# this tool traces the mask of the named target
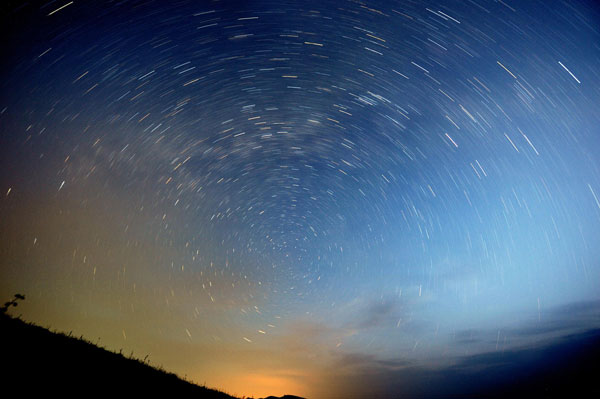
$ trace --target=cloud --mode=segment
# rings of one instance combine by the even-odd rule
[[[357,321],[354,323],[354,327],[361,329],[373,328],[387,326],[397,320],[400,312],[400,305],[397,299],[390,299],[372,303],[370,303],[360,314]]]
[[[371,356],[362,356],[355,354],[338,358],[340,363],[345,365],[345,369],[339,370],[337,375],[331,377],[341,388],[338,392],[330,394],[330,398],[354,397],[358,398],[365,397],[391,398],[404,397],[419,398],[442,397],[485,397],[489,398],[502,397],[567,397],[576,392],[600,393],[600,388],[596,383],[595,367],[600,351],[600,330],[590,330],[579,334],[566,336],[560,340],[550,342],[535,348],[520,348],[504,352],[500,351],[461,357],[451,365],[419,365],[400,359],[385,362]],[[350,366],[354,373],[346,372]]]
[[[594,329],[544,342],[532,347],[517,348],[507,351],[498,351],[479,354],[461,358],[456,365],[438,372],[440,376],[450,381],[456,382],[468,379],[478,382],[469,389],[475,392],[488,393],[498,396],[505,396],[511,392],[540,392],[544,391],[550,396],[578,388],[594,389],[598,391],[598,387],[592,388],[592,370],[596,369],[595,365],[597,357],[600,352],[600,330]]]
[[[385,360],[377,358],[377,356],[371,354],[338,352],[331,355],[335,358],[334,364],[337,370],[353,371],[364,375],[369,374],[376,374],[385,371],[391,372],[405,369],[415,364],[414,361],[406,359],[395,359]]]
[[[467,329],[454,332],[451,337],[452,344],[465,345],[481,344],[482,348],[486,345],[497,345],[500,339],[503,344],[505,340],[513,347],[517,345],[529,345],[549,339],[557,339],[567,335],[580,333],[587,330],[600,327],[600,301],[581,301],[558,306],[551,308],[531,316],[531,320],[525,323],[492,329]]]
[[[398,332],[400,331],[407,334],[416,335],[420,334],[428,330],[432,329],[432,324],[418,317],[419,313],[417,312],[420,308],[420,304],[402,297],[392,296],[382,298],[353,304],[351,310],[346,309],[347,314],[346,319],[350,320],[343,323],[343,329],[348,330],[352,330],[355,334],[366,333],[371,333],[375,330],[393,329]]]
[[[457,332],[450,341],[450,345],[469,346],[475,353],[468,355],[450,355],[440,358],[419,360],[400,356],[385,359],[372,354],[335,352],[330,355],[334,359],[332,370],[328,376],[329,382],[341,388],[334,393],[327,393],[330,398],[360,397],[396,398],[404,396],[413,398],[440,397],[518,397],[526,394],[530,397],[537,397],[543,394],[549,397],[560,397],[578,390],[600,393],[600,388],[595,383],[597,376],[592,374],[600,354],[600,301],[574,303],[549,309],[545,313],[545,320],[528,322],[523,325],[505,329],[502,333],[509,337],[509,343],[496,346],[499,337],[498,330],[471,329]],[[388,304],[380,307],[368,307],[378,325],[393,312],[394,306]]]
[[[453,339],[456,344],[471,344],[481,342],[482,338],[480,336],[481,332],[476,329],[470,329],[464,330],[459,331],[454,334]]]

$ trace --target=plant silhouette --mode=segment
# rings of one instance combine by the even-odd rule
[[[0,307],[0,313],[6,313],[11,306],[15,307],[18,306],[18,301],[20,300],[24,300],[26,295],[18,294],[19,293],[15,294],[13,299],[5,303],[4,306]]]

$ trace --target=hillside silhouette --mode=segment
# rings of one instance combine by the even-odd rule
[[[84,339],[50,331],[41,327],[7,315],[5,306],[0,313],[0,355],[2,391],[7,392],[10,388],[20,397],[30,397],[36,395],[58,394],[62,397],[85,397],[91,393],[101,395],[134,395],[140,397],[145,394],[162,395],[212,399],[238,399],[225,393],[197,385],[181,379],[174,374],[152,367],[143,361],[105,350]]]

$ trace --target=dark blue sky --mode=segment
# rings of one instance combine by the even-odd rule
[[[591,1],[463,1],[209,1],[33,2],[2,6],[2,31],[7,38],[0,67],[1,265],[0,291],[8,299],[15,290],[29,295],[22,314],[30,320],[101,337],[112,347],[156,353],[156,361],[175,371],[241,395],[294,393],[318,397],[344,396],[359,375],[390,397],[404,392],[393,380],[429,370],[444,373],[477,358],[483,368],[487,359],[569,344],[598,328],[600,203],[600,67],[600,9]],[[369,395],[355,386],[357,396]]]

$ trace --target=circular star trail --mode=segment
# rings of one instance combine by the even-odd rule
[[[597,7],[588,2],[512,2],[475,0],[438,2],[378,1],[50,2],[3,6],[3,31],[8,40],[3,51],[0,123],[2,151],[2,292],[27,291],[33,318],[84,331],[103,319],[110,320],[101,332],[112,345],[144,350],[161,341],[200,345],[196,358],[214,357],[216,363],[183,364],[161,353],[164,362],[179,371],[219,385],[243,372],[225,367],[226,362],[247,365],[247,355],[215,356],[210,347],[265,351],[260,373],[269,374],[281,361],[295,371],[280,378],[301,393],[315,369],[358,353],[369,359],[427,359],[465,354],[455,336],[479,330],[493,338],[472,340],[471,354],[524,343],[509,333],[516,323],[543,322],[543,312],[568,303],[597,300],[599,251],[593,240],[600,232],[599,16]],[[273,386],[259,378],[245,386]],[[317,396],[331,391],[316,385]]]

